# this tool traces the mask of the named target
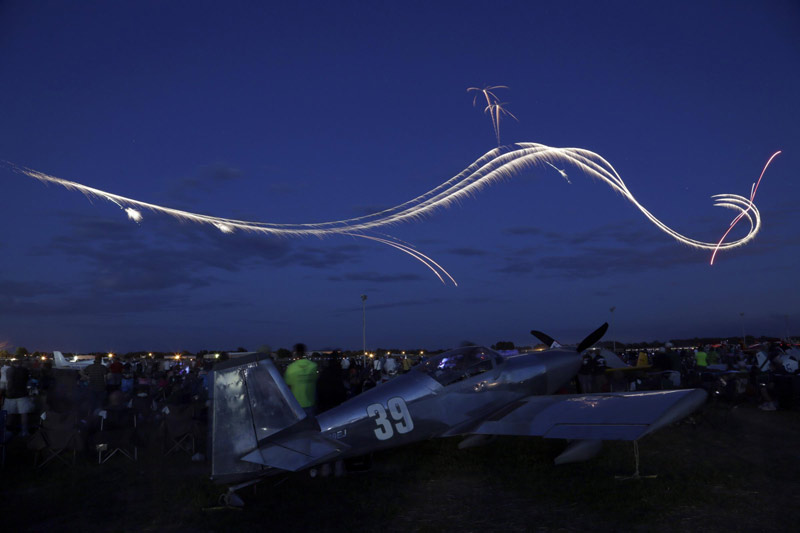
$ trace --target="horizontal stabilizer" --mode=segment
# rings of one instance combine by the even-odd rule
[[[701,406],[707,398],[706,392],[701,389],[634,392],[578,395],[532,396],[517,404],[511,409],[505,408],[484,420],[471,434],[523,435],[575,440],[636,440],[649,433],[683,418]]]
[[[336,456],[349,447],[336,440],[325,437],[318,431],[310,431],[306,430],[293,433],[278,438],[274,441],[270,440],[255,450],[242,457],[241,460],[284,470],[297,471],[317,463],[324,462]]]

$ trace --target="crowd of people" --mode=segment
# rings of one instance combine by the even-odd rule
[[[676,349],[669,343],[655,350],[638,350],[621,352],[618,356],[624,366],[614,367],[608,363],[606,355],[601,350],[585,353],[577,378],[579,392],[607,392],[683,388],[704,388],[714,395],[734,402],[751,398],[758,403],[760,410],[775,411],[779,406],[794,407],[800,404],[800,350],[788,344],[773,342],[753,347],[745,351],[737,344],[706,345],[695,348]]]
[[[205,434],[208,413],[209,377],[214,362],[202,359],[155,359],[147,357],[122,360],[118,357],[106,362],[98,355],[92,363],[80,370],[52,368],[52,362],[38,358],[8,361],[0,366],[0,400],[6,415],[6,439],[16,436],[27,437],[33,433],[43,412],[74,413],[82,431],[89,437],[99,429],[101,414],[110,410],[131,410],[135,415],[141,435],[150,435],[151,441],[161,434],[154,430],[162,425],[169,406],[193,405],[198,428],[198,450],[194,460],[204,460]],[[705,346],[694,349],[676,349],[668,343],[657,350],[626,351],[616,355],[606,350],[586,351],[575,381],[575,391],[583,393],[701,387],[729,400],[753,399],[765,411],[800,405],[800,379],[797,349],[772,342],[744,352],[738,345]],[[297,344],[292,358],[276,361],[288,386],[302,408],[311,415],[320,414],[363,392],[410,370],[421,359],[416,356],[348,357],[339,352],[326,354],[308,353],[304,345]],[[341,465],[330,465],[338,473]]]
[[[122,361],[116,358],[106,365],[98,355],[93,363],[79,370],[54,368],[50,361],[42,361],[38,358],[23,360],[17,359],[1,367],[0,397],[6,416],[5,439],[29,437],[49,414],[74,415],[76,429],[81,435],[81,442],[90,444],[110,412],[129,411],[136,420],[137,432],[131,436],[144,446],[161,444],[163,422],[170,405],[194,405],[197,425],[204,425],[207,412],[205,403],[208,397],[207,376],[211,366],[195,360],[187,361],[156,360],[149,358]],[[202,460],[205,441],[198,429],[196,460]],[[29,444],[35,442],[41,444],[41,440],[30,439]]]

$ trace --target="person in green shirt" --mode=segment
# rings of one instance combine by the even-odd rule
[[[699,347],[695,353],[696,365],[699,370],[703,370],[707,367],[708,363],[708,355],[701,346]]]
[[[284,375],[284,379],[300,405],[310,417],[315,414],[316,394],[316,384],[318,376],[317,364],[306,357],[306,346],[300,343],[295,346],[295,353],[299,358],[288,366]]]

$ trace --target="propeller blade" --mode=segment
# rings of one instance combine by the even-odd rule
[[[605,334],[608,328],[608,323],[605,323],[593,332],[586,337],[578,346],[576,350],[579,354],[593,345],[601,339]]]
[[[531,334],[541,341],[543,343],[550,347],[557,342],[553,338],[539,331],[535,330],[531,330]]]

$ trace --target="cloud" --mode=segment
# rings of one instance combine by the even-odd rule
[[[321,270],[331,270],[343,265],[352,265],[360,262],[365,245],[346,239],[331,238],[317,246],[317,239],[298,240],[243,232],[224,234],[214,228],[180,223],[160,215],[146,216],[143,224],[136,224],[122,218],[116,219],[79,213],[67,213],[61,234],[56,236],[45,246],[38,246],[33,253],[73,267],[81,273],[75,283],[84,292],[96,294],[150,292],[181,288],[196,289],[219,283],[219,271],[232,273],[258,268],[268,267],[277,269],[298,266]],[[383,282],[421,279],[415,275],[381,275],[377,273],[361,274],[360,280]]]
[[[429,299],[423,299],[405,300],[383,303],[370,303],[368,300],[368,310],[400,308],[424,306],[433,306],[442,303],[446,303],[446,300],[439,298],[433,298]],[[345,312],[350,313],[356,311],[361,311],[361,306],[356,307],[354,306],[340,309],[339,312]]]
[[[487,251],[477,248],[463,247],[448,250],[448,253],[456,255],[468,257],[481,256],[489,255]]]
[[[204,165],[200,167],[195,175],[181,178],[172,184],[167,191],[168,197],[178,200],[188,200],[197,192],[209,192],[214,190],[221,186],[228,186],[231,182],[241,178],[243,174],[238,168],[226,165],[222,163],[215,163],[208,165]]]
[[[4,280],[0,282],[0,294],[5,302],[19,298],[27,298],[44,295],[62,294],[66,291],[57,285],[38,282],[24,282]]]
[[[685,264],[697,264],[699,251],[682,246],[666,245],[660,248],[644,250],[633,248],[586,247],[573,250],[573,254],[553,255],[533,258],[514,256],[506,257],[506,265],[497,271],[508,274],[527,274],[535,271],[539,276],[570,279],[584,279],[631,273],[640,273],[648,270],[663,269]]]
[[[327,279],[331,281],[362,281],[378,283],[389,283],[405,281],[418,281],[423,279],[422,276],[415,274],[389,274],[373,272],[355,272],[337,276],[332,276]]]
[[[538,235],[542,233],[542,230],[537,227],[527,226],[518,226],[514,227],[506,228],[503,232],[510,235]]]

